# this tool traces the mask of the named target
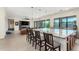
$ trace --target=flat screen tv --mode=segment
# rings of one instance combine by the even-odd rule
[[[25,21],[21,21],[21,25],[29,25],[29,22]]]

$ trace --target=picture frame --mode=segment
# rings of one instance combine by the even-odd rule
[[[18,26],[19,22],[15,22],[15,25]]]

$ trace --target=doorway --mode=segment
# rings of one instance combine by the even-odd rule
[[[14,19],[8,19],[8,30],[14,31]]]

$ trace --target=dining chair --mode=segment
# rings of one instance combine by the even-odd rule
[[[57,47],[60,52],[61,48],[61,44],[57,42],[56,43],[53,39],[53,35],[48,33],[42,33],[44,34],[45,46],[45,51],[49,51],[47,50],[53,51],[51,50],[56,51]]]

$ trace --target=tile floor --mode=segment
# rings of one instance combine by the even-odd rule
[[[79,39],[77,39],[76,42],[75,47],[74,45],[73,51],[79,51]]]
[[[36,51],[34,47],[32,47],[31,43],[30,45],[28,41],[26,41],[26,36],[25,35],[21,35],[17,33],[14,33],[10,35],[7,35],[5,39],[0,39],[0,51]]]
[[[38,51],[38,49],[35,50],[35,48],[31,46],[33,45],[29,44],[28,40],[27,42],[26,39],[26,35],[21,35],[18,33],[14,33],[10,35],[7,35],[5,39],[0,39],[0,51]],[[74,51],[79,51],[79,40],[77,38],[76,43],[76,44],[73,50]]]

